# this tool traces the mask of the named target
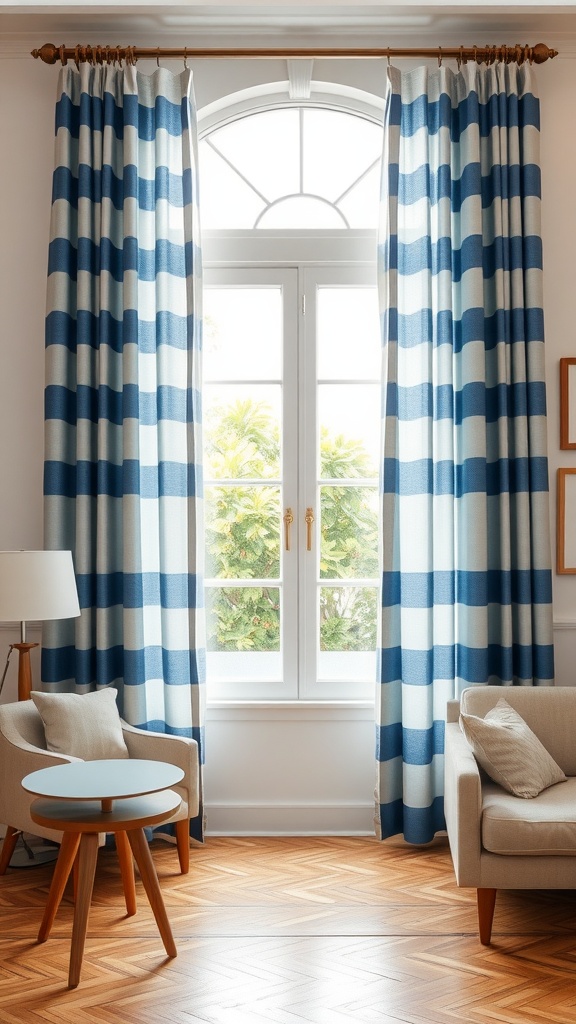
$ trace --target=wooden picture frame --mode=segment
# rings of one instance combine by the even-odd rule
[[[576,574],[576,468],[559,468],[557,472],[557,574]]]
[[[576,449],[576,358],[560,358],[560,448],[564,450]]]

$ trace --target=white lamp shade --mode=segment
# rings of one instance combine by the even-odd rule
[[[28,621],[72,618],[80,615],[78,596],[71,551],[0,551],[0,621]]]

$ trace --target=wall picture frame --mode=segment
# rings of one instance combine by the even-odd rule
[[[565,450],[576,450],[576,357],[566,357],[560,359],[560,449]]]
[[[559,468],[557,472],[557,574],[576,574],[576,468]]]

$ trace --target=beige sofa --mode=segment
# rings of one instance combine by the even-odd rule
[[[476,686],[463,691],[460,701],[450,701],[448,705],[445,750],[445,811],[449,841],[458,886],[477,888],[480,941],[487,945],[490,941],[497,889],[576,889],[576,687],[512,687]],[[550,787],[531,800],[513,796],[488,778],[479,767],[459,724],[460,711],[483,718],[502,696],[520,714],[568,777],[567,781]]]

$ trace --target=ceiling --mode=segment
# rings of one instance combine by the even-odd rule
[[[278,47],[313,38],[353,39],[360,45],[410,45],[418,37],[432,47],[441,43],[464,44],[547,42],[576,34],[576,4],[486,4],[482,5],[414,3],[408,0],[401,5],[320,2],[310,6],[303,0],[287,6],[277,2],[232,3],[222,4],[209,0],[202,4],[179,3],[171,4],[61,4],[9,5],[0,2],[0,35],[4,43],[32,33],[39,34],[38,40],[59,43],[94,42],[93,32],[114,31],[114,43],[144,44],[151,36],[170,45],[191,42],[190,33],[196,40],[229,37],[233,44],[238,37],[274,37]]]

